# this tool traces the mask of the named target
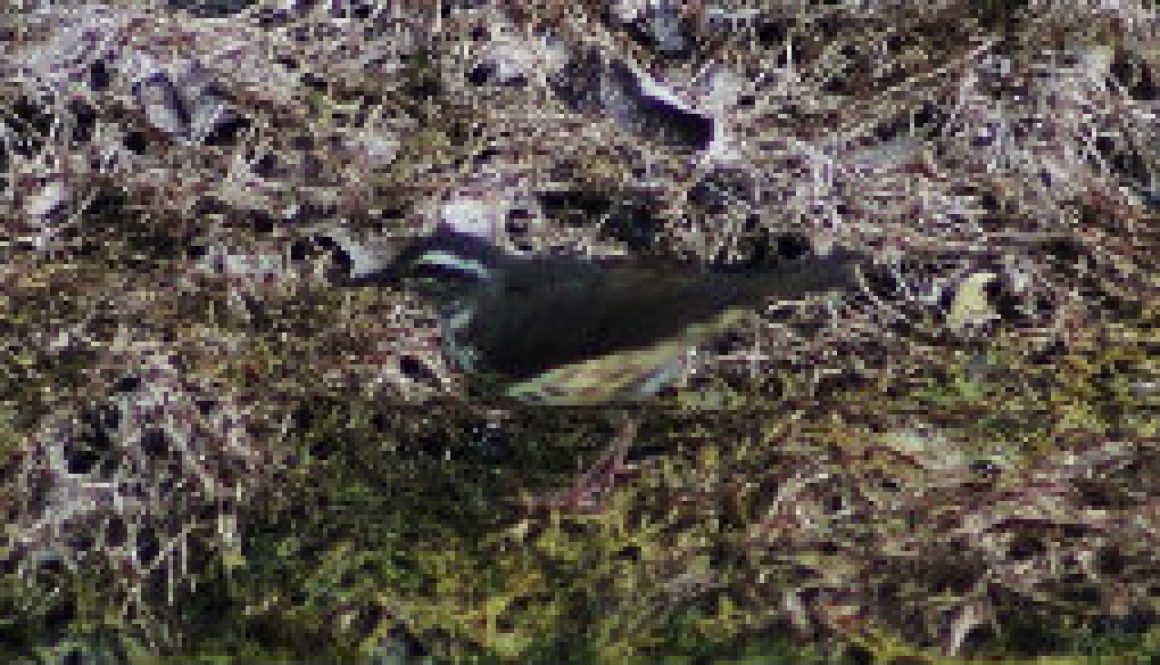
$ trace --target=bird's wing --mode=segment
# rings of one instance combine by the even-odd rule
[[[498,373],[518,377],[528,377],[558,366],[630,349],[644,348],[668,337],[678,337],[690,325],[712,319],[737,298],[740,292],[730,281],[715,278],[703,272],[662,271],[628,267],[607,268],[586,263],[529,262],[477,294],[466,342],[478,348],[482,365]]]

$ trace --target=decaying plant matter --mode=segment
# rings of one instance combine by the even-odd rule
[[[0,14],[0,498],[5,517],[0,654],[134,653],[362,657],[399,651],[451,660],[651,662],[668,655],[742,658],[789,648],[794,663],[843,653],[903,664],[941,655],[1143,654],[1156,639],[1157,411],[1160,407],[1158,24],[1148,3],[848,2],[816,6],[767,0],[309,1],[28,2]],[[367,266],[438,222],[474,229],[515,252],[658,253],[724,266],[770,261],[837,244],[874,254],[861,292],[846,299],[772,304],[756,321],[699,350],[686,377],[646,418],[632,479],[613,490],[593,486],[591,510],[565,513],[520,498],[557,485],[607,436],[607,413],[491,411],[464,401],[462,381],[443,356],[435,313],[410,293],[337,291],[329,285],[336,258]]]

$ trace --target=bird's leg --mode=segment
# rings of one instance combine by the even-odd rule
[[[602,498],[612,492],[615,488],[618,477],[632,473],[636,468],[626,463],[627,454],[639,430],[639,420],[632,414],[624,413],[618,430],[611,443],[597,462],[588,469],[576,482],[572,490],[568,491],[566,503],[574,508],[589,509],[597,507]]]
[[[534,502],[552,508],[557,508],[573,511],[594,511],[599,509],[602,502],[615,489],[619,478],[632,474],[637,468],[626,461],[628,452],[636,437],[640,423],[640,415],[632,411],[625,411],[619,415],[618,430],[611,443],[598,460],[579,477],[570,489],[560,492],[544,500]]]

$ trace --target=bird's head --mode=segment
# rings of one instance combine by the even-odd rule
[[[512,257],[485,238],[441,225],[430,235],[411,241],[395,252],[383,266],[358,274],[349,274],[349,270],[335,275],[334,283],[350,287],[377,286],[407,286],[428,297],[444,300],[444,296],[457,296],[474,286],[493,280],[497,273]]]

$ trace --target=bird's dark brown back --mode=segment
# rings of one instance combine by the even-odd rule
[[[579,259],[529,259],[510,265],[496,281],[482,285],[472,296],[472,319],[459,341],[476,349],[478,368],[519,380],[559,366],[624,350],[645,347],[667,337],[678,335],[688,326],[712,320],[730,307],[755,307],[769,297],[797,298],[817,291],[850,286],[853,282],[853,254],[804,258],[758,274],[720,274],[688,265],[599,264]]]

